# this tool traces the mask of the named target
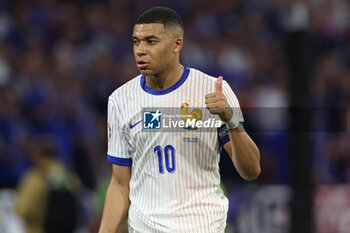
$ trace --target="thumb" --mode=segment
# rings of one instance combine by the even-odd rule
[[[221,76],[218,78],[217,79],[215,83],[215,91],[218,92],[222,92],[222,83],[223,77]]]

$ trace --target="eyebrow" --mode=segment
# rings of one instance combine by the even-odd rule
[[[159,39],[160,38],[154,35],[149,35],[151,36],[147,36],[143,38],[145,40],[155,39]],[[141,39],[135,36],[132,36],[133,40],[134,39],[142,40],[142,38]]]

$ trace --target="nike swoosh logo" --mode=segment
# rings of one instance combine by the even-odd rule
[[[143,121],[141,120],[137,122],[134,124],[129,123],[131,124],[129,124],[130,128],[131,129],[135,127],[135,126],[141,122]]]

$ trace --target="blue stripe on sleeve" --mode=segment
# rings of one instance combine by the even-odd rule
[[[132,159],[130,158],[120,158],[112,156],[107,154],[107,160],[112,163],[119,165],[126,166],[131,166],[132,164]]]

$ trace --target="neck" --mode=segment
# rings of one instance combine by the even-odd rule
[[[184,71],[184,67],[179,63],[175,65],[167,68],[155,75],[150,76],[146,76],[146,85],[151,88],[160,90],[168,88],[174,85],[181,77]]]

